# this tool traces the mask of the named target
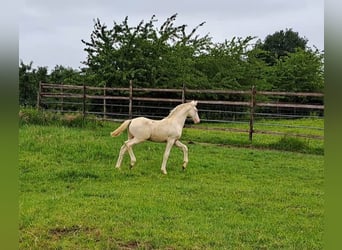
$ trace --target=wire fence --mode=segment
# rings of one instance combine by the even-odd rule
[[[120,121],[141,116],[153,119],[160,119],[168,115],[169,111],[179,104],[192,100],[197,100],[199,113],[203,123],[231,124],[232,126],[224,128],[225,130],[249,133],[249,139],[252,140],[254,133],[264,133],[279,135],[284,134],[291,135],[289,132],[280,132],[273,128],[294,128],[322,131],[324,127],[293,124],[284,122],[284,120],[292,121],[298,119],[324,119],[324,93],[304,93],[257,91],[254,87],[249,90],[240,91],[234,90],[210,90],[188,89],[184,86],[178,89],[152,88],[134,88],[131,80],[128,88],[92,87],[94,86],[43,83],[39,84],[37,107],[53,112],[80,113],[85,117],[90,116],[106,120]],[[317,139],[324,139],[323,135],[300,133],[296,133],[292,135]],[[220,127],[215,129],[224,129]]]

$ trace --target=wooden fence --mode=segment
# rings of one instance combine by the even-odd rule
[[[139,116],[144,116],[152,118],[160,118],[166,116],[171,108],[181,103],[194,99],[198,100],[199,106],[199,110],[204,117],[200,120],[211,122],[223,122],[248,123],[248,129],[244,130],[233,128],[227,129],[232,131],[245,132],[249,133],[249,138],[251,141],[254,132],[280,134],[279,132],[261,131],[254,130],[254,124],[257,117],[264,116],[287,118],[318,117],[323,118],[324,112],[323,97],[323,93],[307,93],[289,92],[257,91],[254,87],[250,90],[239,91],[235,90],[208,90],[188,89],[184,86],[178,89],[152,88],[134,88],[131,80],[128,88],[97,87],[82,85],[77,85],[40,83],[37,98],[37,107],[46,109],[51,111],[66,112],[81,112],[84,116],[92,114],[102,119],[117,120],[122,120]],[[322,139],[324,138],[320,136],[295,134],[298,136]],[[291,110],[291,114],[285,112],[281,109]]]

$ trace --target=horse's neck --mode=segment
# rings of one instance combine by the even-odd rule
[[[184,125],[185,121],[187,117],[187,110],[186,110],[182,109],[184,110],[179,110],[179,111],[175,113],[170,116],[166,117],[167,120],[168,118],[168,120],[181,126],[182,128]]]

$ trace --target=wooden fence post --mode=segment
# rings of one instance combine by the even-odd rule
[[[186,88],[184,83],[183,82],[182,91],[182,103],[185,103],[186,99],[185,98],[185,92]]]
[[[41,95],[42,87],[42,83],[40,80],[39,85],[39,86],[37,94],[37,102],[36,106],[37,110],[39,110],[41,105]]]
[[[129,82],[129,119],[132,119],[132,114],[133,98],[133,82],[131,79]]]
[[[61,100],[60,109],[62,113],[64,109],[64,96],[63,98],[64,93],[63,82],[61,82],[61,88],[60,86],[62,97],[61,95]]]
[[[103,90],[103,119],[107,118],[106,117],[106,85],[105,83]]]
[[[249,139],[252,143],[253,134],[254,130],[254,116],[256,100],[256,91],[255,86],[252,86],[251,92],[250,109],[250,114],[249,131]]]
[[[85,119],[86,111],[86,86],[87,85],[83,84],[83,105],[82,110],[83,120]]]

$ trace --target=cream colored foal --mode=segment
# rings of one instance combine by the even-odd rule
[[[196,107],[198,101],[193,101],[176,106],[168,116],[161,120],[152,120],[144,117],[140,117],[125,121],[114,131],[110,135],[114,137],[119,135],[128,128],[128,140],[122,145],[116,165],[116,167],[120,169],[124,154],[128,151],[131,160],[130,164],[132,168],[137,160],[132,149],[133,145],[140,143],[147,140],[158,142],[166,142],[166,147],[161,168],[162,174],[167,174],[166,165],[172,146],[175,145],[181,149],[182,149],[184,154],[183,169],[185,169],[188,163],[188,147],[179,141],[182,134],[182,130],[187,117],[191,117],[195,123],[199,123],[200,119],[198,115],[198,111]]]

